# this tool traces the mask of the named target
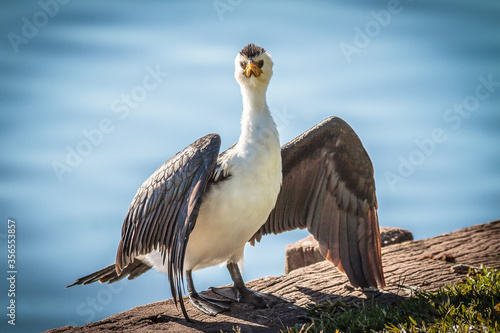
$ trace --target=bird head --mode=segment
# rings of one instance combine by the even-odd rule
[[[273,63],[271,55],[265,50],[263,48],[251,43],[244,47],[237,55],[235,59],[235,78],[242,88],[245,87],[252,87],[257,88],[261,87],[266,89],[272,75],[272,71]]]

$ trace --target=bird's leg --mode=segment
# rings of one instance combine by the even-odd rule
[[[268,293],[264,293],[247,288],[244,283],[238,266],[236,263],[230,262],[226,265],[228,270],[234,283],[233,287],[209,288],[214,292],[237,302],[241,302],[253,304],[256,308],[270,308],[280,303],[294,302],[293,300],[285,298]]]
[[[230,308],[221,304],[217,303],[225,303],[223,300],[219,301],[215,299],[210,298],[210,300],[206,297],[197,293],[195,289],[194,284],[192,278],[192,271],[186,271],[186,279],[189,299],[194,306],[203,312],[209,315],[214,316],[222,312],[231,310]]]

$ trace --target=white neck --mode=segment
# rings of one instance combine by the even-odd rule
[[[246,150],[249,145],[259,144],[264,145],[272,145],[279,144],[278,132],[266,102],[266,87],[256,87],[242,86],[241,89],[243,104],[243,108],[241,120],[241,133],[238,144],[242,150]]]

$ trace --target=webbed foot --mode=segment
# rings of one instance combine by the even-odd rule
[[[282,303],[286,303],[293,302],[293,300],[275,295],[274,294],[261,292],[250,289],[244,286],[240,287],[233,286],[233,287],[210,288],[213,292],[237,302],[248,303],[253,305],[257,308],[269,308],[273,307],[278,304]]]
[[[214,298],[210,298],[199,294],[196,292],[189,292],[189,298],[192,304],[198,309],[207,314],[212,316],[216,316],[217,314],[222,312],[229,311],[231,308],[223,304],[228,302],[223,300],[218,300]]]

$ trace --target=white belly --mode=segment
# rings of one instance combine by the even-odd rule
[[[184,263],[184,270],[195,270],[224,263],[230,259],[235,263],[243,259],[243,248],[248,241],[266,221],[276,202],[280,189],[282,177],[281,164],[281,153],[279,144],[275,144],[272,150],[249,161],[240,161],[240,165],[232,168],[230,178],[212,186],[204,196],[202,205],[194,228],[189,237]],[[163,265],[163,260],[158,250],[143,256],[154,268],[167,274],[169,268]],[[234,163],[239,164],[236,158]]]
[[[201,208],[199,216],[194,229],[190,236],[186,253],[185,262],[186,269],[191,269],[195,270],[223,263],[227,261],[236,252],[241,251],[237,255],[242,257],[231,259],[238,261],[242,258],[243,247],[266,221],[271,211],[274,207],[280,186],[281,178],[275,180],[274,184],[257,180],[252,177],[244,177],[247,179],[231,179],[211,190]]]

